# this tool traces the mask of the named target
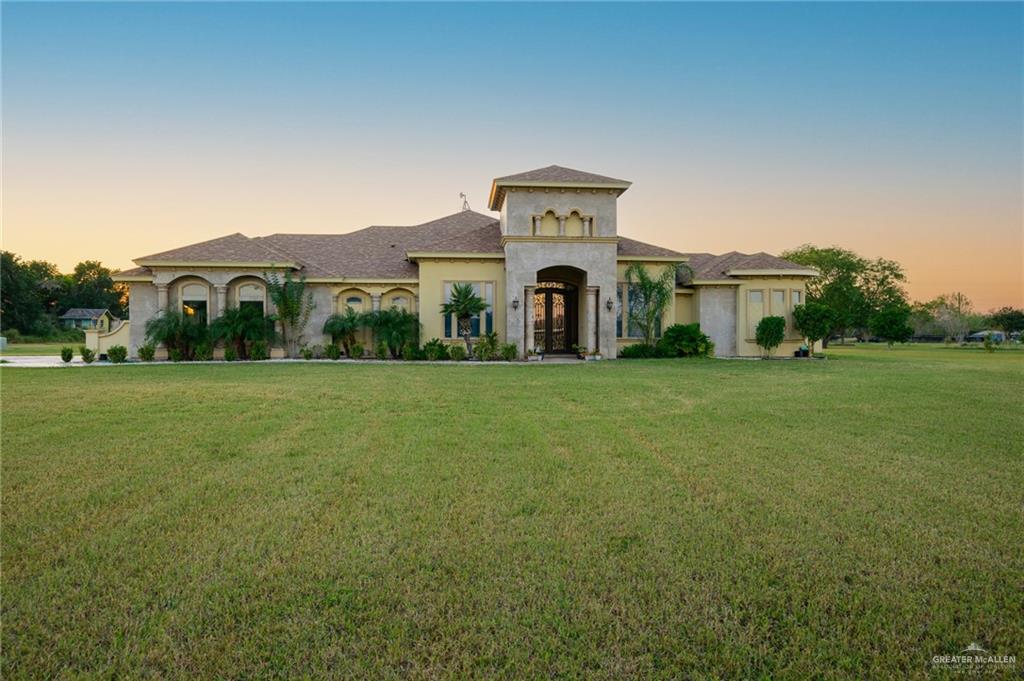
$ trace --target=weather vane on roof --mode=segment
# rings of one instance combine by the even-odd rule
[[[459,196],[463,200],[462,207],[462,211],[470,211],[471,209],[468,201],[467,194],[460,192]]]

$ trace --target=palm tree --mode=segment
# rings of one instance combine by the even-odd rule
[[[368,325],[366,315],[355,310],[350,306],[346,306],[345,313],[333,315],[326,320],[323,329],[323,333],[330,335],[335,343],[340,340],[346,355],[351,357],[351,349],[355,342],[355,336],[363,327]]]
[[[641,262],[635,262],[627,268],[625,274],[628,285],[629,308],[628,313],[628,322],[641,328],[645,345],[654,346],[656,326],[673,297],[678,273],[689,268],[681,263],[665,267],[661,274],[656,277],[652,276]]]
[[[419,321],[417,316],[405,310],[393,306],[389,309],[370,313],[367,318],[368,325],[372,328],[376,339],[384,342],[393,358],[399,357],[406,343],[417,343],[419,331]]]
[[[177,350],[183,360],[190,360],[194,358],[196,349],[208,336],[208,328],[203,318],[185,314],[172,310],[168,310],[146,322],[145,333],[147,340],[157,344],[163,344],[170,350]]]
[[[254,341],[263,341],[272,342],[274,335],[273,320],[263,316],[262,312],[258,308],[250,307],[228,308],[211,324],[210,335],[214,341],[223,340],[234,345],[239,359],[248,359],[248,344]]]
[[[472,285],[468,283],[456,283],[452,286],[448,302],[441,304],[441,312],[446,315],[452,315],[456,317],[460,333],[464,339],[467,347],[467,354],[472,354],[471,337],[471,321],[473,317],[486,310],[489,306],[475,291]]]

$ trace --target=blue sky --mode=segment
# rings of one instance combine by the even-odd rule
[[[626,235],[686,251],[779,250],[805,242],[834,243],[905,262],[917,298],[959,288],[985,306],[1022,302],[1022,5],[969,3],[605,4],[3,4],[4,248],[67,265],[88,256],[126,267],[131,257],[232,231],[255,235],[277,231],[349,231],[371,223],[416,223],[456,210],[461,190],[482,210],[491,177],[555,163],[631,179],[636,184],[621,200],[620,223]],[[100,227],[113,234],[106,241],[84,236]]]

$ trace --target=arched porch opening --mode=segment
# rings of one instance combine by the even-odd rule
[[[536,285],[533,289],[532,300],[528,301],[527,316],[527,328],[532,330],[533,347],[536,351],[551,354],[571,354],[576,352],[576,348],[586,346],[586,342],[580,342],[580,338],[586,338],[585,314],[581,314],[581,301],[584,297],[587,283],[586,271],[570,266],[556,266],[537,270]]]

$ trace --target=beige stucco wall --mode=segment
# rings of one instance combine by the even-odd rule
[[[550,210],[556,215],[569,217],[574,211],[581,216],[592,218],[593,236],[610,237],[617,235],[616,201],[618,191],[601,190],[551,189],[535,188],[531,190],[520,188],[508,188],[500,216],[501,224],[503,234],[515,236],[532,236],[532,220],[535,215],[543,216]]]
[[[425,259],[419,261],[419,313],[421,328],[421,344],[434,338],[444,339],[444,320],[439,308],[444,302],[444,283],[449,282],[494,282],[494,292],[493,328],[502,343],[507,343],[505,270],[503,260],[439,259]]]
[[[801,301],[805,293],[805,280],[800,278],[766,278],[743,279],[736,290],[737,324],[737,354],[741,356],[761,356],[761,350],[756,344],[752,331],[748,326],[756,326],[748,308],[748,300],[747,291],[760,290],[764,292],[764,316],[784,316],[787,320],[787,329],[786,340],[775,352],[776,357],[791,355],[803,343],[803,339],[793,325],[791,312],[792,306],[792,291],[801,291]],[[785,292],[785,300],[782,309],[776,309],[772,304],[772,290]]]

